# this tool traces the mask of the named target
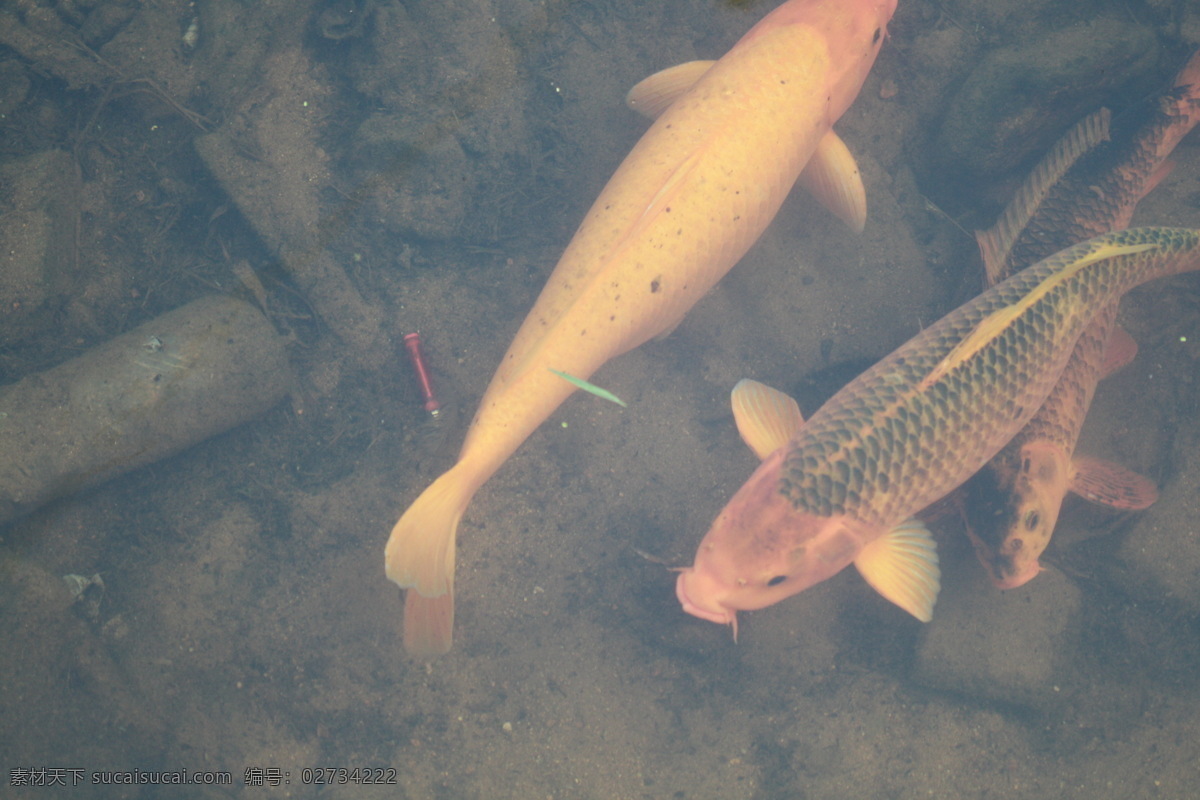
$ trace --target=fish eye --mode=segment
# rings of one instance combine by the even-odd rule
[[[1024,524],[1026,530],[1031,531],[1036,529],[1040,521],[1040,513],[1036,510],[1031,510],[1025,515]]]
[[[787,576],[785,575],[778,575],[768,580],[766,585],[770,587],[776,586],[780,584],[786,580]]]

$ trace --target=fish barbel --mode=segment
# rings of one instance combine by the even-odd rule
[[[804,590],[855,562],[873,588],[923,621],[930,619],[937,591],[936,555],[921,543],[920,523],[910,517],[958,486],[1000,450],[1032,417],[1055,385],[1078,340],[1097,313],[1133,287],[1155,278],[1200,268],[1200,230],[1166,228],[1140,228],[1106,234],[1052,256],[998,284],[929,327],[840,390],[805,423],[788,443],[769,456],[722,510],[701,543],[693,566],[680,571],[675,592],[685,611],[706,620],[736,626],[736,611],[760,609]]]

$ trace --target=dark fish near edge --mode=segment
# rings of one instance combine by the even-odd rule
[[[968,531],[981,562],[999,589],[1021,586],[1040,572],[1039,559],[1049,542],[1067,492],[1073,491],[1091,501],[1130,511],[1147,507],[1158,498],[1153,482],[1111,462],[1073,455],[1098,380],[1132,358],[1137,346],[1115,325],[1116,303],[1100,312],[1081,337],[1056,386],[1030,423],[963,488]],[[1105,108],[1078,123],[1038,165],[994,227],[977,235],[989,284],[997,283],[1037,260],[1090,237],[1127,226],[1139,201],[1171,170],[1168,157],[1180,140],[1200,121],[1200,50],[1193,54],[1170,88],[1111,120]]]

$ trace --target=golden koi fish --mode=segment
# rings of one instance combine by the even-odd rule
[[[1001,589],[1020,587],[1040,571],[1039,558],[1049,542],[1067,491],[1116,508],[1135,510],[1149,507],[1158,497],[1153,482],[1109,461],[1075,456],[1075,448],[1097,384],[1102,377],[1132,359],[1137,345],[1115,324],[1116,304],[1102,311],[1082,335],[1057,385],[1033,419],[975,476],[964,485],[967,528],[979,558],[995,584]],[[1178,142],[1200,121],[1200,50],[1179,73],[1171,89],[1135,106],[1111,122],[1106,108],[1088,117],[1067,134],[1035,169],[994,228],[977,234],[989,283],[997,283],[1028,264],[1088,237],[1127,226],[1138,202],[1166,175],[1171,165],[1167,159]]]
[[[789,0],[762,19],[719,61],[697,72],[686,90],[673,85],[656,120],[619,167],[586,216],[502,360],[471,423],[458,462],[420,495],[394,526],[385,552],[387,577],[408,591],[405,606],[405,646],[416,655],[444,653],[451,647],[456,526],[474,493],[577,387],[551,370],[586,380],[606,361],[670,330],[757,240],[836,121],[854,100],[880,49],[897,0]]]
[[[694,565],[679,574],[676,592],[685,612],[736,628],[736,611],[763,608],[810,587],[855,562],[873,588],[921,620],[930,620],[939,585],[935,552],[927,531],[913,515],[954,489],[993,457],[1036,413],[1059,378],[1079,338],[1098,313],[1136,285],[1158,277],[1200,268],[1200,230],[1143,227],[1101,236],[1048,258],[984,292],[925,330],[836,393],[784,445],[768,456],[720,513],[699,547]]]

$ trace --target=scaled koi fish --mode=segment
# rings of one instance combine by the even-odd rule
[[[551,370],[587,381],[604,362],[670,330],[757,240],[810,160],[824,157],[846,169],[836,147],[822,146],[831,135],[831,126],[855,99],[881,47],[897,0],[788,0],[761,20],[724,57],[710,65],[665,71],[663,80],[640,84],[630,102],[657,96],[656,120],[620,166],[586,216],[502,360],[471,423],[458,462],[420,495],[394,526],[385,553],[387,577],[407,591],[404,619],[406,649],[419,656],[446,653],[452,641],[456,525],[475,492],[577,387]]]
[[[1115,323],[1117,306],[1103,309],[1081,337],[1057,385],[1035,417],[966,485],[963,499],[968,531],[980,560],[997,587],[1005,589],[1021,586],[1040,572],[1039,559],[1050,540],[1068,490],[1091,501],[1130,511],[1147,507],[1158,498],[1153,482],[1109,461],[1075,455],[1075,448],[1098,381],[1133,358],[1137,346]],[[1171,89],[1133,107],[1110,122],[1106,108],[1088,117],[1067,134],[1035,169],[994,228],[977,234],[989,283],[999,282],[1028,264],[1089,237],[1128,226],[1137,203],[1167,174],[1171,165],[1167,159],[1178,142],[1200,121],[1200,51],[1196,52],[1177,77]]]
[[[693,566],[680,571],[675,592],[686,613],[736,628],[736,612],[766,607],[823,581],[853,562],[877,591],[924,622],[930,619],[939,586],[935,551],[926,529],[912,516],[951,491],[979,469],[1028,423],[1056,384],[1081,335],[1099,313],[1133,287],[1152,279],[1200,268],[1200,229],[1142,228],[1107,234],[1059,253],[1003,281],[929,327],[843,388],[802,425],[785,445],[771,453],[722,510],[701,543]]]

